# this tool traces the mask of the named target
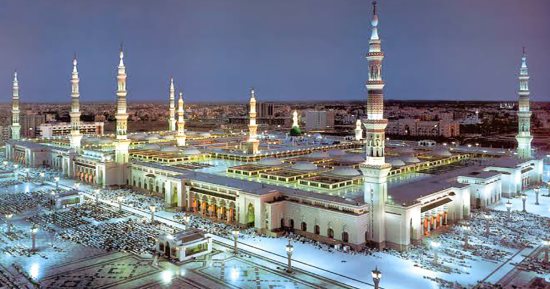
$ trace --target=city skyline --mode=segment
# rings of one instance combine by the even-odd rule
[[[19,1],[8,3],[0,13],[2,26],[0,33],[7,36],[0,46],[3,50],[0,89],[4,92],[0,102],[8,103],[13,69],[19,70],[22,102],[67,102],[70,98],[70,77],[72,56],[76,52],[80,65],[82,103],[114,101],[116,84],[112,79],[120,42],[124,42],[127,57],[129,102],[168,102],[169,77],[173,74],[177,91],[182,90],[188,102],[211,102],[232,100],[246,103],[250,86],[256,87],[259,101],[290,101],[297,98],[305,101],[362,100],[366,97],[365,81],[369,67],[364,57],[368,46],[370,1],[354,1],[336,4],[328,1],[299,1],[290,6],[286,3],[251,3],[233,6],[219,1],[184,2],[164,1],[154,3],[118,1],[114,3],[69,3],[58,1],[35,5]],[[386,52],[391,58],[385,64],[386,98],[394,100],[514,100],[518,89],[514,79],[517,75],[522,46],[526,46],[533,78],[533,101],[545,101],[550,89],[550,84],[539,80],[548,75],[549,59],[545,53],[550,44],[548,37],[543,37],[549,24],[542,11],[550,4],[535,0],[524,6],[520,1],[502,1],[489,3],[443,4],[428,0],[411,2],[385,0],[378,4],[383,13],[380,32]],[[12,13],[27,5],[24,14]],[[163,13],[167,16],[159,19],[158,13]]]

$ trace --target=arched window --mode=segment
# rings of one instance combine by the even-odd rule
[[[315,225],[314,229],[314,233],[318,235],[320,234],[320,229],[319,225]]]
[[[327,231],[327,236],[332,239],[334,238],[334,230],[331,228],[330,227]]]
[[[294,220],[292,219],[291,220],[290,218],[289,227],[292,231],[294,228]]]
[[[284,218],[281,218],[280,223],[280,227],[281,229],[285,228],[285,222]]]
[[[349,236],[348,232],[343,232],[342,235],[342,241],[346,243],[350,242],[349,241]]]
[[[307,231],[307,224],[304,222],[302,222],[301,225],[301,230],[303,231]]]

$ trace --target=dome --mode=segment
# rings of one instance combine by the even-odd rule
[[[417,157],[410,155],[412,156],[407,156],[401,159],[405,162],[408,163],[419,163],[420,161]]]
[[[127,137],[131,139],[134,140],[144,140],[147,136],[146,134],[142,133],[135,133],[137,134],[132,134]]]
[[[142,146],[142,149],[149,150],[159,150],[160,148],[160,146],[156,144],[149,144]]]
[[[275,166],[283,164],[281,163],[283,162],[279,159],[275,158],[265,158],[261,160],[256,163],[260,165],[271,166]]]
[[[160,148],[160,151],[167,152],[173,152],[178,151],[178,148],[174,146],[164,146]]]
[[[328,158],[329,156],[330,155],[326,152],[322,151],[316,151],[318,152],[309,153],[311,154],[307,155],[307,158]]]
[[[340,159],[343,161],[352,162],[357,163],[366,161],[365,160],[365,156],[361,154],[353,153],[355,154],[347,154]]]
[[[340,150],[332,150],[328,151],[329,156],[343,156],[347,154],[344,151]]]
[[[312,171],[317,170],[317,166],[315,164],[308,162],[296,162],[298,163],[294,164],[291,168],[295,170],[304,171]]]
[[[448,150],[444,148],[440,148],[433,150],[432,153],[437,156],[446,157],[452,156],[452,155],[449,150]]]
[[[360,176],[361,174],[359,170],[349,167],[338,167],[333,170],[333,171],[329,172],[334,175],[341,176],[345,176],[349,177]]]
[[[204,137],[209,137],[212,135],[208,132],[201,132],[199,135],[199,136]]]
[[[291,137],[292,136],[300,136],[302,133],[300,129],[301,128],[294,126],[296,127],[292,127],[289,133]]]
[[[322,139],[323,138],[321,134],[317,133],[316,132],[313,136],[313,138],[318,139]]]
[[[392,166],[393,167],[399,167],[404,166],[407,164],[404,161],[398,158],[391,158],[393,159],[388,159],[388,164],[389,162]]]
[[[188,156],[193,155],[200,155],[201,153],[197,148],[193,147],[189,147],[185,149],[182,152],[183,154]]]

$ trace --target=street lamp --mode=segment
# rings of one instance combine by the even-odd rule
[[[149,208],[151,212],[151,223],[155,222],[154,221],[154,219],[156,208],[156,206],[152,205]]]
[[[291,246],[291,242],[292,241],[288,240],[288,244],[286,245],[286,249],[288,260],[286,273],[290,273],[292,272],[291,261],[291,257],[294,250],[294,248],[292,244]]]
[[[75,189],[78,191],[80,187],[80,183],[78,182],[77,181],[74,185]]]
[[[123,198],[122,196],[118,196],[117,199],[118,203],[119,211],[122,211],[122,204]]]
[[[54,180],[56,184],[56,192],[58,192],[59,188],[59,182],[60,178],[57,176],[53,178],[55,179]]]
[[[544,249],[544,263],[546,263],[546,265],[549,261],[549,252],[550,240],[548,239],[547,239],[543,241]]]
[[[99,203],[99,199],[100,189],[96,189],[95,192],[95,203],[97,204]]]
[[[32,249],[30,249],[34,252],[36,248],[36,234],[38,230],[38,227],[34,224],[31,229],[32,245]]]
[[[189,226],[190,227],[189,225],[191,217],[189,217],[191,216],[187,214],[185,215],[184,215],[183,219],[185,227],[186,230]]]
[[[509,221],[511,217],[511,212],[512,204],[509,199],[506,204],[505,202],[505,206],[506,208],[508,213],[507,218]]]
[[[234,238],[234,254],[237,254],[238,252],[237,242],[239,234],[239,231],[236,229],[232,231],[232,234]]]
[[[42,186],[44,184],[45,174],[44,172],[40,172],[39,176],[40,176]]]
[[[522,198],[523,208],[522,212],[526,212],[526,205],[527,195],[523,194],[522,193],[521,200]]]
[[[7,161],[3,161],[3,166],[6,167],[7,167],[8,163]]]
[[[11,221],[10,223],[12,216],[13,218],[13,214],[11,213],[9,213],[5,215],[7,226],[7,234],[10,234],[11,232]]]
[[[536,200],[535,205],[539,205],[539,197],[540,189],[541,188],[538,187],[534,188],[534,191],[536,195]]]
[[[379,285],[382,275],[382,274],[378,269],[376,266],[375,268],[372,272],[371,270],[372,279],[373,277],[374,287],[375,289],[379,289]]]
[[[486,223],[485,233],[487,237],[490,235],[490,221],[492,217],[491,215],[485,215]]]
[[[438,263],[438,256],[437,251],[441,244],[440,242],[435,241],[431,241],[431,245],[434,250],[434,257],[433,262],[436,266]]]
[[[27,182],[30,178],[29,176],[30,170],[29,168],[28,168],[25,169]]]
[[[463,225],[462,230],[463,228],[464,234],[464,249],[468,249],[469,245],[469,236],[470,226],[468,225]]]

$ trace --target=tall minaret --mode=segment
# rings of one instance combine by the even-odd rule
[[[518,133],[516,137],[517,143],[518,143],[517,152],[518,157],[522,159],[531,159],[531,143],[533,138],[530,132],[530,124],[531,116],[529,95],[530,95],[528,84],[529,80],[528,68],[527,68],[525,48],[523,48],[522,62],[521,64],[519,76],[519,84],[518,118]]]
[[[12,111],[11,134],[11,139],[15,140],[19,140],[20,138],[20,133],[21,127],[19,121],[20,117],[19,100],[19,88],[17,76],[17,72],[14,72],[13,86],[12,95]]]
[[[247,140],[248,146],[248,153],[253,154],[257,154],[259,149],[259,140],[257,139],[257,135],[256,112],[256,103],[255,92],[253,87],[250,92],[249,113],[249,123],[248,127],[249,131],[249,135]]]
[[[172,131],[176,131],[176,127],[175,108],[175,91],[173,77],[170,78],[169,99],[169,118],[168,122],[169,128],[168,130],[174,132]]]
[[[126,84],[126,79],[127,77],[123,60],[124,54],[121,46],[120,55],[120,59],[118,68],[117,81],[117,110],[115,115],[116,121],[116,131],[115,154],[115,159],[118,164],[123,164],[128,162],[128,150],[130,142],[127,137],[127,121],[128,117],[127,108],[126,95],[127,97]]]
[[[292,124],[291,128],[299,128],[298,114],[297,110],[294,110],[292,114]]]
[[[357,119],[356,121],[355,136],[355,140],[358,141],[362,140],[363,136],[363,134],[362,123],[360,119]]]
[[[77,68],[77,60],[76,55],[73,59],[73,68],[71,80],[71,102],[70,121],[71,125],[70,140],[70,147],[76,151],[80,150],[82,136],[80,133],[80,117],[81,115],[79,105],[79,96],[80,98],[79,89],[79,78]]]
[[[177,146],[181,147],[186,145],[185,125],[184,114],[184,105],[183,96],[182,92],[179,93],[178,106],[178,110],[177,131],[176,139],[177,143]]]
[[[366,140],[365,144],[366,152],[366,160],[360,167],[363,174],[364,182],[364,201],[370,204],[370,222],[368,232],[368,237],[370,241],[380,247],[385,247],[385,203],[387,199],[387,176],[392,166],[385,162],[384,152],[385,144],[385,129],[387,125],[387,120],[383,116],[383,92],[384,84],[381,73],[382,69],[382,62],[384,55],[381,49],[381,41],[378,34],[378,17],[376,9],[376,0],[373,4],[372,32],[369,44],[369,50],[367,56],[369,67],[369,73],[366,87],[368,91],[367,108],[367,118],[364,122],[366,133]]]

